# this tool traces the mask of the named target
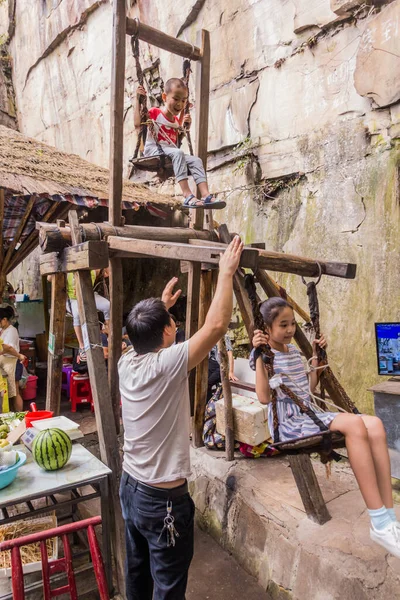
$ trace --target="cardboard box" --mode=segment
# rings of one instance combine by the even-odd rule
[[[258,400],[246,397],[233,393],[232,398],[234,426],[234,437],[237,441],[254,446],[264,442],[271,437],[268,425],[268,406],[261,404]],[[225,422],[224,401],[222,399],[216,402],[216,428],[218,433],[225,435]]]

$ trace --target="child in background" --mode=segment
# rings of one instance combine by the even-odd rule
[[[358,483],[371,519],[370,538],[395,556],[400,557],[400,525],[396,519],[393,504],[390,463],[384,427],[380,419],[374,416],[343,413],[313,411],[317,416],[331,431],[340,432],[345,438],[349,461]],[[290,343],[297,327],[292,307],[282,298],[271,298],[261,304],[260,309],[265,324],[266,332],[255,330],[253,340],[253,349],[250,360],[250,365],[256,372],[256,392],[260,402],[268,405],[268,417],[270,432],[274,432],[273,417],[268,373],[262,358],[261,345],[269,344],[274,354],[274,372],[282,376],[284,384],[308,405],[318,382],[317,371],[311,371],[309,381],[298,349]],[[321,432],[318,427],[278,386],[277,391],[277,407],[280,441],[288,441]],[[313,354],[312,367],[318,367],[318,359],[316,355],[317,345],[323,348],[327,346],[325,338],[322,334],[320,339],[313,342]]]
[[[154,138],[149,126],[147,133],[144,156],[160,155],[160,146],[163,153],[171,158],[176,180],[180,185],[184,199],[184,206],[190,208],[205,208],[220,209],[226,206],[225,202],[216,200],[214,195],[210,194],[205,171],[202,160],[198,157],[185,154],[178,146],[178,135],[184,123],[191,124],[191,115],[184,115],[184,108],[188,101],[188,89],[182,79],[172,78],[165,83],[165,91],[162,96],[164,103],[164,108],[153,107],[148,111],[149,117],[154,123],[154,133],[158,139]],[[137,90],[137,100],[134,116],[134,124],[136,129],[140,129],[141,121],[139,97],[148,95],[143,87],[139,86]],[[201,199],[197,199],[192,193],[188,183],[188,168],[200,191]]]

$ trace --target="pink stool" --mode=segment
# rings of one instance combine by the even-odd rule
[[[71,377],[72,369],[73,368],[71,364],[64,364],[62,370],[62,391],[66,393],[68,400],[70,396],[70,381]]]

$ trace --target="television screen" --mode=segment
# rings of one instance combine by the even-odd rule
[[[376,345],[377,350],[378,370],[378,375],[389,375],[400,376],[400,322],[395,323],[375,323]]]

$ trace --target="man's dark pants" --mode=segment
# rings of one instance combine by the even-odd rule
[[[187,490],[187,484],[168,490],[146,486],[123,472],[120,488],[120,497],[125,526],[127,556],[126,561],[126,594],[128,600],[184,600],[187,583],[188,571],[193,555],[194,531],[194,504]],[[159,540],[167,513],[167,500],[172,503],[172,515],[175,520],[174,524],[179,536],[175,538],[175,546],[167,546],[167,537],[165,529]]]

